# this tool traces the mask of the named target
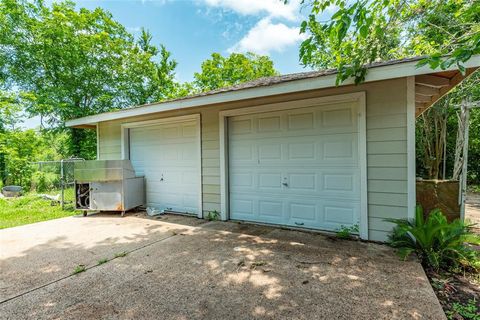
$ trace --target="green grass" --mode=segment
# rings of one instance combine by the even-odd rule
[[[72,273],[72,275],[78,274],[86,271],[86,266],[84,265],[78,265],[78,267],[77,265]]]
[[[62,210],[60,205],[51,206],[51,200],[44,200],[33,194],[28,194],[18,198],[0,198],[0,229],[8,228],[32,223],[54,219],[73,215],[76,213],[72,210]]]
[[[125,251],[122,252],[116,253],[114,257],[116,258],[123,257],[124,257],[129,253]]]
[[[467,189],[469,192],[476,193],[480,193],[480,185],[471,185],[467,187]]]

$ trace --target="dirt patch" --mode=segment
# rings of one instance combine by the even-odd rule
[[[477,318],[473,318],[463,317],[454,310],[454,304],[457,303],[464,305],[468,305],[473,300],[474,300],[478,310],[480,311],[480,275],[476,274],[465,274],[465,276],[446,272],[436,272],[432,270],[425,270],[436,295],[444,311],[447,315],[451,314],[451,319],[480,319],[480,314],[477,314]]]

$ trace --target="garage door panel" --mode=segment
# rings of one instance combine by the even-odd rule
[[[197,128],[197,126],[195,122],[191,123],[183,124],[182,127],[182,137],[187,138],[196,138],[198,133]]]
[[[290,219],[290,224],[298,225],[299,222],[303,222],[307,221],[311,224],[314,224],[317,219],[318,211],[318,204],[313,201],[307,202],[309,201],[305,201],[299,202],[293,201],[288,204],[289,205]]]
[[[246,119],[239,118],[239,119],[232,120],[229,125],[229,129],[232,135],[245,134],[252,133],[253,131],[253,119],[248,118]]]
[[[287,173],[285,176],[288,178],[284,179],[287,184],[286,188],[288,192],[292,191],[294,192],[298,191],[303,192],[309,191],[314,192],[318,191],[318,174],[314,172],[309,173]]]
[[[287,147],[288,152],[287,155],[287,160],[298,160],[309,161],[307,160],[315,161],[317,157],[318,144],[314,141],[295,141],[288,144]]]
[[[266,143],[260,144],[257,146],[258,154],[258,159],[261,161],[267,161],[282,160],[282,144],[278,142],[272,142],[270,143]]]
[[[258,204],[258,213],[260,217],[264,216],[271,217],[282,217],[283,209],[283,201],[279,200],[277,200],[270,198],[272,199],[265,200],[263,199],[257,200]]]
[[[325,173],[323,176],[323,191],[342,192],[351,192],[358,193],[355,187],[358,184],[356,180],[357,180],[354,174],[342,173],[337,173],[334,172],[330,173]]]
[[[356,112],[356,107],[353,103],[352,105],[340,108],[336,107],[331,108],[324,111],[320,111],[315,108],[303,108],[287,111],[273,112],[266,114],[239,116],[229,119],[229,134],[231,138],[237,135],[265,138],[269,137],[290,136],[297,134],[306,135],[349,133],[358,132]]]
[[[347,135],[342,135],[328,136],[324,137],[322,144],[323,148],[322,149],[322,160],[325,161],[340,160],[345,161],[349,161],[352,163],[357,163],[357,137],[352,134]]]
[[[252,219],[254,214],[254,210],[255,202],[253,199],[243,199],[240,197],[236,197],[231,199],[232,204],[231,206],[231,210],[236,213],[239,217],[243,217],[243,218],[247,217],[247,220]]]
[[[352,112],[352,108],[350,107],[348,108],[342,108],[331,110],[327,110],[322,112],[322,127],[327,128],[333,128],[337,129],[342,126],[344,127],[355,128],[354,119]]]
[[[291,169],[279,167],[275,172],[273,168],[265,169],[254,169],[250,170],[246,169],[230,172],[230,191],[233,193],[246,193],[253,194],[259,191],[270,193],[274,192],[284,195],[301,196],[305,195],[314,196],[320,198],[335,198],[339,199],[346,198],[354,200],[360,200],[359,191],[360,180],[359,169],[353,169],[347,168],[343,170],[336,168],[327,168],[319,170],[311,171],[306,168],[293,168]],[[286,186],[281,183],[286,183]]]
[[[253,161],[256,157],[254,150],[254,146],[252,144],[240,142],[231,147],[229,155],[230,161],[239,161],[244,162],[249,161]]]
[[[312,164],[315,166],[346,166],[344,165],[358,166],[358,138],[357,134],[344,134],[340,135],[331,135],[307,137],[289,137],[287,143],[284,138],[270,138],[250,140],[245,141],[232,139],[231,143],[229,159],[231,164],[235,167],[240,166],[246,166],[259,165],[263,163],[271,165],[291,166],[306,165]]]
[[[315,125],[315,115],[313,111],[309,112],[298,112],[290,114],[287,115],[287,131],[292,132],[294,132],[300,130],[313,130]]]
[[[251,189],[253,186],[253,176],[251,172],[232,172],[230,175],[230,188],[235,188],[235,190],[239,190],[238,189],[243,187],[247,187]]]
[[[261,133],[265,133],[280,132],[282,129],[282,117],[278,115],[273,117],[273,115],[271,116],[262,116],[258,118],[257,123],[258,132]]]
[[[346,226],[350,226],[358,223],[359,219],[359,213],[360,207],[359,202],[353,202],[349,203],[337,201],[326,201],[323,205],[322,212],[323,210],[323,215],[324,223],[338,228],[343,225]]]
[[[355,104],[338,104],[329,106],[305,108],[261,114],[239,116],[228,118],[230,215],[232,219],[245,220],[330,230],[338,229],[342,225],[352,225],[358,223],[360,203],[360,175],[358,151],[357,113]]]
[[[129,135],[130,145],[130,159],[137,174],[145,176],[147,205],[162,210],[171,210],[179,212],[199,213],[199,172],[200,168],[198,128],[197,121],[184,121],[186,122],[165,123],[130,129]]]

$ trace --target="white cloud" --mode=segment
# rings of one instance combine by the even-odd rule
[[[284,18],[291,21],[298,20],[300,7],[300,0],[290,0],[286,5],[280,0],[201,0],[208,6],[231,10],[243,15],[250,15],[267,14],[269,17]]]
[[[300,29],[296,27],[289,27],[282,23],[273,24],[269,18],[264,18],[257,23],[240,41],[228,50],[230,52],[245,52],[250,51],[259,54],[267,54],[272,51],[283,51],[285,48],[295,44],[300,41],[305,40],[306,35],[299,33]]]
[[[141,31],[141,27],[137,26],[133,27],[126,27],[126,30],[130,32],[131,33],[139,33]]]

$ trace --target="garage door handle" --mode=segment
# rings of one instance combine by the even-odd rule
[[[301,226],[305,224],[302,222],[295,222],[295,224]]]
[[[288,186],[288,183],[284,182],[281,184],[284,186]]]

